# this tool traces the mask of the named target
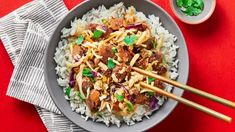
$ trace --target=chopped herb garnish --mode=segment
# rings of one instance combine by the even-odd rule
[[[108,65],[107,65],[109,69],[113,69],[115,66],[115,64],[111,58],[109,58],[108,61]]]
[[[119,52],[117,50],[117,47],[113,47],[112,50],[113,53]]]
[[[83,74],[82,72],[83,76],[92,77],[93,77],[93,73],[92,75],[91,70],[90,68],[84,68],[83,70]]]
[[[148,81],[148,85],[149,84],[156,80],[157,79],[149,77],[147,81]]]
[[[82,35],[78,37],[76,41],[76,44],[80,45],[80,43],[81,45],[84,40],[84,37]]]
[[[119,101],[123,101],[124,100],[124,96],[122,95],[116,94],[116,99]]]
[[[130,46],[134,44],[138,38],[136,35],[129,35],[131,36],[127,35],[124,39],[124,41],[126,44],[126,45]]]
[[[177,0],[176,3],[178,7],[179,7],[182,12],[183,12],[187,15],[191,16],[195,16],[199,15],[202,11],[204,7],[204,4],[203,0]]]
[[[65,90],[65,94],[69,97],[70,97],[71,87],[68,86]]]
[[[154,96],[154,92],[147,92],[147,96],[152,97],[150,96]]]
[[[99,30],[95,30],[93,34],[93,38],[96,39],[100,38],[103,34],[103,32]]]
[[[77,96],[82,100],[84,100],[86,98],[78,92],[77,91]]]
[[[128,111],[133,111],[134,109],[134,105],[129,101],[125,99],[126,100],[124,100],[127,107],[128,107]]]

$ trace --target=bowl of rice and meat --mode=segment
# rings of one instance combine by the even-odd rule
[[[140,1],[137,5],[134,1],[122,0],[113,1],[103,0],[97,1],[86,1],[74,8],[61,22],[56,29],[47,48],[47,54],[45,58],[45,78],[48,90],[54,102],[61,112],[69,119],[76,124],[90,131],[108,131],[110,128],[113,131],[125,130],[123,131],[143,131],[152,127],[169,115],[177,103],[153,91],[141,87],[138,82],[144,82],[180,96],[182,95],[183,90],[173,88],[172,86],[153,78],[145,76],[131,69],[134,66],[183,83],[186,83],[188,75],[188,57],[187,48],[183,37],[178,27],[168,14],[158,6],[148,1]],[[143,8],[143,6],[148,7],[150,9]]]

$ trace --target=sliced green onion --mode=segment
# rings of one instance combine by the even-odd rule
[[[70,97],[71,87],[69,85],[65,90],[65,94],[69,97]]]
[[[80,45],[80,43],[81,45],[84,40],[84,37],[82,35],[78,37],[76,41],[76,44]]]
[[[91,70],[90,68],[84,68],[83,70],[83,74],[82,72],[83,76],[92,77],[93,77],[93,73],[92,75]]]
[[[85,100],[85,97],[78,92],[77,93],[78,97],[82,100]]]
[[[122,95],[116,94],[116,96],[115,96],[118,101],[123,101],[124,100],[124,96]]]
[[[111,58],[109,58],[108,61],[108,65],[107,65],[109,69],[113,69],[115,66],[115,64]]]
[[[134,109],[134,105],[129,101],[125,99],[126,100],[124,100],[127,107],[128,107],[128,111],[133,111]]]
[[[93,34],[93,38],[96,39],[100,38],[103,34],[103,32],[99,30],[95,30]]]
[[[138,37],[135,35],[129,35],[131,36],[127,35],[124,39],[124,43],[125,41],[126,45],[131,46],[132,45],[137,41]]]
[[[147,82],[148,80],[148,84],[150,84],[157,79],[149,77],[148,78]]]
[[[149,97],[154,96],[154,92],[147,92],[147,94]]]

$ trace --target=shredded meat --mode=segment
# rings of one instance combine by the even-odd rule
[[[83,77],[82,81],[83,79],[82,84],[82,89],[85,94],[87,93],[87,89],[90,88],[94,87],[93,86],[93,83],[91,81],[88,77]]]
[[[101,61],[106,64],[107,64],[108,60],[108,58],[113,58],[114,57],[114,53],[112,51],[112,46],[110,45],[106,46],[105,45],[101,46],[101,47],[99,51],[99,55],[103,57],[102,58]]]
[[[132,52],[136,54],[136,53],[140,53],[141,52],[141,48],[139,47],[133,47],[133,48]]]
[[[99,98],[100,94],[100,92],[96,90],[93,89],[93,91],[92,89],[89,95],[87,100],[86,101],[87,104],[89,108],[92,112],[94,112],[98,110],[98,107],[100,104],[101,103]]]

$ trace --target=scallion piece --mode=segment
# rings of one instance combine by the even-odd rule
[[[113,69],[115,66],[115,64],[111,58],[109,58],[108,61],[108,65],[107,65],[109,69]]]
[[[69,85],[65,90],[65,95],[66,93],[67,97],[70,97],[71,87]]]
[[[80,45],[80,43],[81,45],[84,40],[84,37],[82,35],[78,37],[76,41],[76,44]]]
[[[77,91],[77,95],[81,100],[85,100],[85,97],[78,92]]]
[[[155,78],[148,77],[148,81],[147,79],[148,83],[149,84],[156,80]]]
[[[115,98],[116,96],[116,98],[119,102],[124,100],[124,96],[122,95],[116,94]]]
[[[93,38],[96,39],[100,38],[103,34],[103,32],[99,30],[95,30],[93,34]]]
[[[127,107],[128,107],[128,111],[133,111],[134,109],[134,105],[129,101],[125,99],[126,100],[124,100]]]
[[[84,68],[83,70],[83,74],[82,72],[83,76],[92,77],[93,77],[93,73],[92,75],[91,70],[90,68]]]

